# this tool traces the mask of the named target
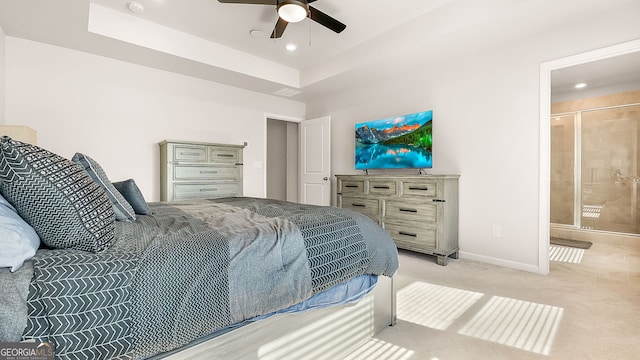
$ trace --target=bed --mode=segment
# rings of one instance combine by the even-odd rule
[[[0,341],[35,340],[55,343],[56,359],[223,358],[303,358],[315,352],[314,358],[335,358],[346,353],[395,320],[392,276],[398,268],[397,250],[386,232],[366,217],[348,210],[245,197],[147,204],[132,180],[111,184],[97,162],[81,153],[68,160],[38,147],[4,137],[0,139],[0,191],[6,207],[16,213],[39,237],[38,250],[18,266],[14,264],[0,270],[0,287],[7,290],[0,303]],[[329,351],[321,346],[309,347],[309,340],[321,345],[337,344]],[[326,331],[339,324],[342,331]]]

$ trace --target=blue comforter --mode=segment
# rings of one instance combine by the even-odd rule
[[[398,266],[396,247],[386,232],[366,217],[347,210],[249,198],[229,198],[178,203],[151,203],[153,215],[140,217],[133,223],[117,222],[117,241],[109,250],[96,254],[72,250],[40,250],[33,260],[34,277],[30,285],[28,301],[29,317],[23,338],[55,342],[57,359],[74,359],[144,358],[180,347],[196,339],[231,325],[287,308],[325,290],[364,274],[392,276]]]

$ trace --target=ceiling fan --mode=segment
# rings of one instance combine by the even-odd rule
[[[346,27],[346,25],[328,15],[313,7],[308,4],[317,1],[315,0],[227,0],[217,0],[221,3],[253,4],[264,5],[275,5],[279,17],[270,38],[280,38],[283,34],[288,24],[301,21],[307,17],[316,22],[337,33],[342,32]]]

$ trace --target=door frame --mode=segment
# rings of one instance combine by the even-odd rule
[[[551,72],[555,70],[640,51],[640,40],[632,41],[607,47],[600,49],[558,59],[541,63],[540,68],[540,91],[539,136],[540,140],[539,173],[539,219],[538,232],[539,236],[538,257],[538,274],[549,275],[550,203],[550,144],[551,86]]]

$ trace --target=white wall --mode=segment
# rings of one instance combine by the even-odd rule
[[[1,26],[0,28],[0,124],[5,124],[5,65],[6,61],[5,60],[5,35]]]
[[[249,144],[244,153],[244,182],[245,196],[264,197],[265,186],[264,155],[266,134],[265,113],[301,118],[305,115],[305,104],[248,91],[212,82],[58,47],[7,36],[6,42],[6,118],[8,123],[27,125],[38,130],[38,145],[70,159],[75,152],[83,152],[92,157],[102,165],[112,181],[134,178],[148,201],[159,201],[159,141],[166,139],[241,144],[246,140]]]
[[[332,163],[334,174],[354,174],[354,123],[429,109],[434,110],[434,164],[433,173],[460,173],[460,222],[459,243],[463,257],[530,271],[538,272],[539,132],[539,94],[540,64],[546,61],[640,38],[640,24],[637,20],[640,6],[637,2],[610,14],[600,14],[597,19],[568,19],[559,27],[523,38],[468,51],[451,58],[438,57],[438,48],[423,49],[432,57],[430,61],[409,66],[399,57],[398,64],[360,89],[342,91],[308,103],[308,117],[332,115]],[[491,234],[492,225],[502,226],[502,236],[494,238]]]

